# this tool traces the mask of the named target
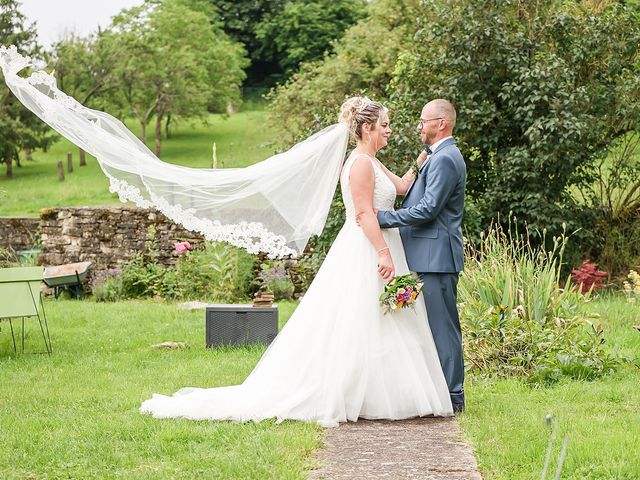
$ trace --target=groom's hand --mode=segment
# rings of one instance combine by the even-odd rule
[[[360,224],[359,218],[360,217],[356,216],[356,223],[358,226],[362,226]],[[373,210],[374,216],[377,216],[377,214],[379,210],[374,208]]]

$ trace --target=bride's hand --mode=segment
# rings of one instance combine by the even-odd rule
[[[393,279],[395,275],[395,270],[391,255],[389,249],[386,249],[378,253],[378,271],[384,280],[389,281]]]

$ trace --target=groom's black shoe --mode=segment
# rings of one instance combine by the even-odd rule
[[[453,411],[454,415],[456,415],[463,412],[465,409],[465,404],[463,403],[452,403]]]

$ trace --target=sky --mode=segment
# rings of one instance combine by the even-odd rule
[[[35,21],[40,44],[48,48],[67,33],[74,32],[80,35],[86,35],[97,30],[98,26],[105,27],[109,25],[111,17],[118,13],[121,9],[141,5],[144,0],[21,0],[20,10],[27,18],[31,22]]]

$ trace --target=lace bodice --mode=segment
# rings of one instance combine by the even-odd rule
[[[375,182],[373,200],[373,208],[380,210],[393,210],[396,194],[396,189],[392,182],[376,162],[372,159],[371,161],[375,175]],[[350,170],[355,160],[359,156],[355,155],[347,160],[343,169],[340,180],[342,197],[346,212],[346,219],[355,219],[355,208],[349,182],[349,176]]]

